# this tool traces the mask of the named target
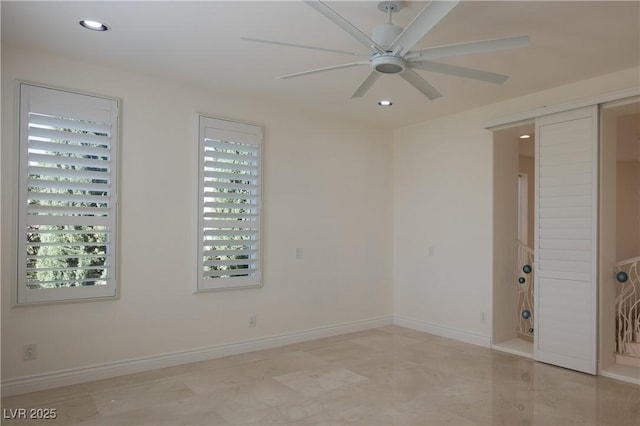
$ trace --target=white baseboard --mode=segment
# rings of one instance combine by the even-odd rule
[[[518,338],[514,338],[507,341],[492,344],[491,347],[494,350],[530,359],[533,359],[533,343]]]
[[[46,373],[3,380],[1,384],[2,396],[8,396],[56,388],[69,385],[147,371],[162,368],[202,361],[282,346],[322,338],[355,332],[393,324],[392,316],[375,318],[264,337],[213,346],[114,362]]]
[[[393,324],[427,333],[436,335],[488,348],[491,348],[491,340],[490,336],[484,336],[435,324],[398,316],[393,316]]]
[[[612,364],[606,368],[599,371],[598,374],[605,377],[629,383],[634,384],[640,386],[640,369],[638,368],[625,365],[616,364]]]

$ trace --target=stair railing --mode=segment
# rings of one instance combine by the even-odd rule
[[[640,358],[640,257],[630,258],[616,263],[615,267],[616,279],[620,285],[620,287],[617,292],[616,303],[616,353],[620,355]]]
[[[519,240],[518,239],[516,244],[517,250],[517,263],[519,274],[518,281],[516,305],[517,327],[517,334],[522,337],[528,340],[532,340],[534,332],[534,250]]]

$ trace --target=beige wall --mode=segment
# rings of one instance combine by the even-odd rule
[[[615,362],[615,323],[616,319],[615,306],[616,291],[619,287],[614,278],[615,264],[617,260],[616,253],[616,165],[618,130],[616,123],[616,116],[608,109],[601,109],[600,121],[599,180],[599,269],[599,369],[607,368]]]
[[[394,167],[394,296],[394,314],[426,327],[437,326],[437,330],[461,331],[480,340],[490,340],[492,330],[491,317],[486,324],[481,321],[481,312],[492,312],[493,264],[493,133],[483,127],[488,120],[603,93],[638,86],[638,67],[544,91],[395,130]],[[434,256],[429,256],[429,246],[434,247]]]
[[[177,82],[2,46],[2,270],[2,380],[169,353],[382,317],[392,316],[392,133],[309,110],[295,109],[258,99],[226,97]],[[122,102],[120,190],[120,300],[11,308],[15,281],[15,139],[14,118],[16,78],[24,80],[120,98]],[[264,157],[264,289],[192,294],[196,273],[196,113],[263,124],[266,130]],[[38,343],[38,360],[22,361],[22,344]],[[248,317],[257,314],[257,328],[248,328]],[[302,248],[303,259],[296,260],[296,247]]]
[[[640,161],[618,161],[616,169],[616,236],[617,248],[616,246],[617,260],[619,261],[640,256]]]

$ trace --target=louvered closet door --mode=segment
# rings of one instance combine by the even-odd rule
[[[536,123],[536,200],[535,249],[537,261],[535,267],[535,344],[534,356],[536,360],[592,374],[596,374],[597,350],[597,172],[597,148],[598,134],[597,105],[537,118]]]

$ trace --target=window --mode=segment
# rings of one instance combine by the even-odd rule
[[[118,104],[115,100],[20,83],[19,143],[18,280],[17,303],[22,304],[108,297],[116,296],[116,232]]]
[[[257,126],[199,116],[199,204],[198,275],[197,290],[233,289],[261,286],[261,159],[262,129]]]

